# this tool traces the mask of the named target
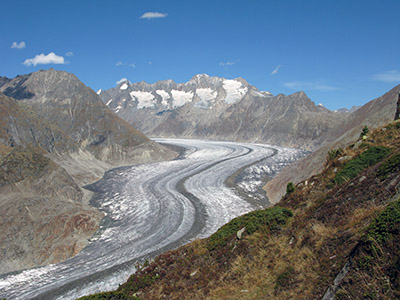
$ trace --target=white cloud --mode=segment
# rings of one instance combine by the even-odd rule
[[[220,61],[219,66],[231,66],[235,64],[235,62],[232,62],[229,61],[225,62],[221,62]]]
[[[148,61],[148,64],[151,65],[152,65],[152,61]]]
[[[20,49],[22,49],[26,47],[26,45],[24,41],[19,42],[21,43],[14,42],[12,43],[11,48]]]
[[[134,68],[136,67],[135,64],[131,63],[124,63],[120,61],[116,62],[115,66],[126,66]]]
[[[283,66],[282,65],[278,65],[278,66],[274,68],[270,75],[274,75],[278,73],[279,69]]]
[[[375,74],[371,76],[371,79],[377,81],[381,81],[390,83],[391,82],[400,82],[400,72],[397,70],[388,70],[390,71],[386,71]]]
[[[295,81],[294,81],[290,82],[288,82],[283,85],[287,87],[294,90],[311,90],[328,91],[332,91],[337,90],[337,88],[329,85],[318,82]]]
[[[160,18],[164,18],[168,15],[166,13],[152,12],[147,12],[145,13],[139,18],[144,19],[149,19]]]
[[[126,78],[122,78],[115,83],[118,85],[124,82],[128,82],[130,81]]]
[[[56,55],[54,52],[52,52],[46,55],[44,54],[43,53],[35,56],[34,58],[30,59],[26,59],[23,64],[27,66],[31,66],[31,65],[35,66],[39,64],[64,64],[68,63],[64,60],[64,57]]]
[[[66,53],[66,56],[70,57],[74,55],[73,52],[70,51]]]

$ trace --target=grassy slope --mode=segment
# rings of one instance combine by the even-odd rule
[[[275,299],[320,299],[345,265],[349,264],[349,271],[334,292],[336,299],[393,299],[400,296],[400,273],[400,222],[399,201],[392,201],[399,197],[400,175],[400,121],[374,131],[363,144],[350,147],[327,156],[326,166],[322,173],[298,184],[294,192],[282,198],[278,206],[262,211],[257,211],[233,220],[208,239],[200,240],[164,254],[144,266],[116,291],[89,296],[81,299]],[[237,230],[246,227],[241,239],[237,238]],[[351,165],[357,165],[356,171],[352,169]]]

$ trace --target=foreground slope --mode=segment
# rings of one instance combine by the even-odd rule
[[[367,125],[369,129],[373,129],[383,125],[393,120],[395,116],[396,108],[400,90],[400,84],[380,97],[369,102],[349,115],[341,125],[333,129],[326,134],[324,142],[319,149],[283,170],[274,178],[266,184],[265,188],[270,202],[275,203],[284,195],[287,182],[292,182],[297,183],[306,179],[311,176],[316,174],[322,171],[326,154],[331,148],[338,147],[344,147],[358,137],[363,127]]]
[[[288,193],[278,205],[264,210],[256,211],[235,219],[221,228],[208,239],[200,240],[160,256],[152,262],[147,262],[116,291],[80,298],[85,299],[319,299],[394,299],[400,295],[400,272],[398,267],[400,254],[400,122],[394,122],[369,134],[365,143],[356,143],[343,149],[332,149],[326,156],[326,164],[322,172],[294,186],[288,187]]]
[[[319,105],[315,105],[302,91],[287,96],[282,94],[275,96],[268,92],[261,92],[242,78],[227,79],[200,74],[185,83],[176,83],[171,80],[159,81],[153,84],[143,82],[135,83],[124,82],[113,88],[99,93],[104,103],[120,116],[149,136],[160,137],[201,138],[221,140],[230,140],[252,142],[259,142],[313,150],[320,144],[326,132],[340,123],[348,113],[333,112]]]

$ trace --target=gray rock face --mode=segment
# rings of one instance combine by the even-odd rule
[[[55,125],[38,116],[32,109],[25,105],[19,105],[15,99],[6,96],[0,92],[0,143],[10,147],[21,146],[26,146],[30,145],[42,148],[48,152],[59,152],[78,151],[78,145],[69,137]]]
[[[260,142],[303,148],[309,150],[315,149],[324,138],[324,134],[344,119],[347,113],[339,112],[333,112],[321,106],[315,105],[302,91],[288,96],[281,94],[274,96],[268,92],[261,92],[241,78],[230,80],[201,74],[194,76],[189,82],[177,84],[171,80],[159,81],[153,84],[142,82],[132,84],[124,81],[115,88],[100,92],[100,96],[105,104],[120,116],[149,136],[197,138]]]
[[[81,189],[67,171],[43,155],[46,152],[39,148],[29,147],[13,147],[0,161],[0,207],[2,214],[0,221],[0,274],[34,266],[57,262],[65,259],[76,254],[87,244],[87,240],[92,236],[99,227],[99,222],[102,217],[101,213],[84,202],[84,196]]]

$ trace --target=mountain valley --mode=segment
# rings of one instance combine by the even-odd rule
[[[90,296],[85,299],[237,299],[261,299],[265,296],[276,299],[289,299],[300,293],[309,298],[333,299],[337,294],[350,295],[345,287],[353,284],[350,278],[331,285],[341,268],[358,277],[352,258],[371,250],[362,241],[380,215],[396,206],[399,190],[398,152],[399,130],[398,121],[382,127],[393,119],[399,100],[400,84],[382,96],[354,109],[331,111],[312,102],[303,91],[288,95],[260,91],[242,78],[228,79],[200,74],[185,83],[176,83],[171,80],[159,81],[153,84],[122,82],[112,89],[95,92],[70,73],[48,69],[12,78],[0,77],[0,206],[5,215],[0,222],[0,291],[37,299],[69,299],[89,293],[109,289],[135,271],[134,263],[156,259],[142,266],[117,291]],[[346,170],[347,161],[362,160],[363,155],[379,157],[352,178],[335,179]],[[396,295],[396,281],[389,275],[391,291],[385,294],[379,279],[374,287],[383,298]],[[26,288],[26,280],[34,280],[43,291]],[[356,195],[352,203],[338,213],[351,194]],[[364,137],[359,134],[366,125],[373,132]],[[91,265],[92,273],[81,270],[80,264]],[[388,229],[396,241],[396,224]],[[336,240],[344,244],[336,252],[333,246]],[[388,252],[389,268],[393,267],[393,255]],[[374,264],[364,276],[376,270]],[[24,269],[46,265],[32,271]],[[305,282],[311,282],[312,286],[305,289]],[[330,217],[324,216],[323,211],[329,211]],[[98,278],[87,282],[85,278]],[[378,247],[390,247],[381,243]]]

